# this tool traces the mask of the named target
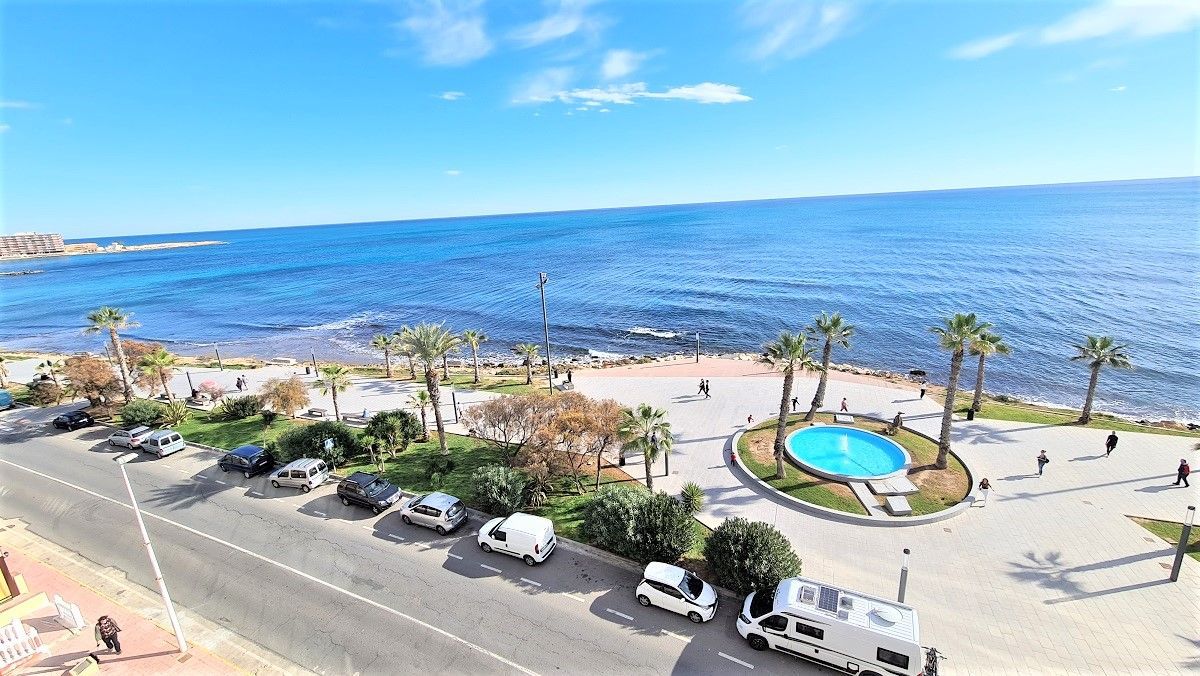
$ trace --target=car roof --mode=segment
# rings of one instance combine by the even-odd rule
[[[314,458],[301,458],[292,461],[283,467],[282,470],[302,469],[306,469],[324,461]]]
[[[664,583],[676,586],[682,581],[687,571],[674,565],[658,562],[652,562],[646,565],[644,573],[645,578]]]
[[[171,434],[177,434],[174,430],[168,429],[162,429],[151,432],[148,436],[148,439],[159,439]]]
[[[231,451],[230,454],[242,457],[251,457],[263,452],[262,447],[251,445],[244,445],[236,448]]]
[[[58,417],[73,417],[84,416],[88,415],[87,412],[81,409],[70,411],[62,414]]]
[[[144,425],[138,425],[131,427],[125,428],[119,431],[127,432],[131,434],[135,434],[150,431],[150,428]]]
[[[376,475],[364,472],[354,472],[345,480],[352,482],[360,484],[360,485],[369,483],[379,478]]]
[[[553,524],[550,520],[543,517],[518,512],[507,517],[503,522],[505,527],[524,532],[534,533],[553,528]]]
[[[421,500],[420,504],[442,509],[445,509],[461,501],[457,497],[441,492],[434,492],[427,495]]]

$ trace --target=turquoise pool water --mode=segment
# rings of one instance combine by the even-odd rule
[[[883,436],[859,429],[825,425],[819,425],[798,430],[790,434],[786,440],[787,451],[803,466],[815,470],[819,474],[863,480],[882,477],[899,472],[909,463],[908,455],[899,445]]]

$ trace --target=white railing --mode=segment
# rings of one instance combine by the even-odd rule
[[[36,630],[22,623],[19,619],[15,619],[9,624],[0,626],[0,668],[12,665],[36,654],[50,655],[49,649],[43,646]]]

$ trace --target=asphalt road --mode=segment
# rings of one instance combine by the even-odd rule
[[[340,505],[330,484],[305,495],[294,489],[273,489],[265,477],[249,479],[217,470],[213,453],[192,448],[160,460],[146,454],[127,466],[165,576],[175,602],[314,672],[343,674],[438,673],[652,673],[657,674],[826,673],[821,669],[777,652],[754,652],[735,631],[736,604],[723,602],[714,620],[701,626],[661,609],[640,607],[633,595],[639,576],[599,559],[560,548],[544,563],[532,568],[515,558],[481,552],[474,541],[480,523],[472,521],[449,537],[402,523],[395,509],[377,517],[364,509]],[[134,582],[155,589],[114,457],[128,451],[106,445],[107,428],[95,427],[73,432],[51,431],[48,410],[23,409],[0,414],[0,515],[25,520],[31,531],[99,563],[126,571]]]

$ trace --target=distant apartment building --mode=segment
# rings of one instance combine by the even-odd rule
[[[9,235],[0,235],[0,258],[20,257],[34,255],[61,254],[65,252],[65,248],[62,236],[58,234],[34,233],[16,233]]]

